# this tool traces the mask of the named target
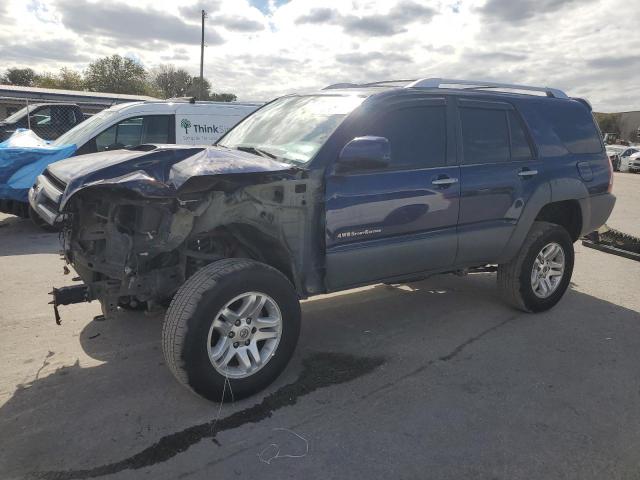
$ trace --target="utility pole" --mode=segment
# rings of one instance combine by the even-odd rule
[[[203,73],[204,51],[204,45],[205,23],[206,13],[204,9],[201,11],[202,19],[201,42],[201,48],[200,71],[200,75],[199,96],[199,100],[203,100],[203,90],[204,82]]]

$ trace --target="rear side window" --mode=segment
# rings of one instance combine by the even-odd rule
[[[446,146],[446,112],[444,106],[427,106],[398,109],[384,114],[373,122],[372,126],[368,128],[364,134],[384,137],[389,140],[391,149],[391,168],[424,168],[440,166],[445,164]]]
[[[545,122],[549,124],[559,139],[571,153],[578,154],[600,153],[602,150],[602,146],[599,134],[591,114],[582,104],[575,102],[567,102],[565,101],[554,104],[554,102],[545,102],[544,108],[541,108],[540,114]]]
[[[165,144],[170,142],[169,136],[170,124],[174,116],[164,115],[162,116],[153,116],[145,117],[145,126],[143,138],[141,143],[163,143]]]
[[[465,107],[460,109],[460,113],[462,125],[463,147],[463,164],[508,162],[510,157],[509,144],[509,132],[505,110]]]
[[[511,158],[515,161],[524,161],[531,160],[533,157],[530,145],[527,139],[522,122],[515,111],[509,111],[508,115],[511,135]]]

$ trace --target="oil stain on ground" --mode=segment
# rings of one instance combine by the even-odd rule
[[[40,472],[33,473],[30,477],[47,480],[64,480],[92,478],[112,474],[129,469],[139,469],[169,460],[204,439],[209,438],[215,440],[216,435],[223,431],[234,429],[249,423],[256,423],[272,416],[274,412],[284,407],[296,404],[299,398],[322,388],[351,381],[374,370],[385,361],[380,357],[357,357],[352,355],[339,353],[316,353],[303,360],[303,369],[298,379],[268,395],[258,404],[224,418],[193,426],[162,438],[156,443],[136,454],[121,461],[83,470],[75,470]]]

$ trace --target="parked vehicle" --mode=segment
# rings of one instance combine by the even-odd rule
[[[627,146],[623,145],[610,145],[605,148],[612,165],[614,171],[620,171],[625,172],[629,170],[629,162],[632,155],[640,151],[640,147]]]
[[[60,206],[68,214],[64,237],[65,257],[85,283],[53,290],[56,316],[60,305],[98,299],[107,317],[131,300],[151,307],[171,300],[161,334],[166,363],[179,381],[211,400],[246,397],[269,384],[284,369],[295,348],[300,329],[299,299],[369,284],[411,282],[437,273],[497,272],[498,286],[507,302],[524,311],[539,312],[553,307],[568,289],[574,263],[573,241],[604,224],[613,208],[612,170],[588,103],[554,89],[458,80],[420,79],[401,86],[389,82],[330,89],[307,95],[290,95],[271,102],[242,121],[211,148],[163,147],[96,154],[87,159],[80,174],[69,177],[75,159],[49,166],[49,175],[66,185]]]
[[[7,140],[17,129],[30,129],[41,138],[47,140],[54,140],[80,123],[85,120],[85,116],[78,105],[70,103],[40,103],[26,106],[0,122],[0,141]]]
[[[633,154],[628,157],[628,171],[631,172],[635,173],[640,172],[640,150],[637,151],[637,152]]]
[[[97,114],[50,143],[43,142],[41,146],[22,149],[14,143],[11,147],[0,143],[0,211],[25,216],[28,212],[28,192],[49,163],[68,157],[135,146],[147,143],[205,145],[211,145],[226,131],[260,105],[255,103],[199,102],[177,100],[173,101],[153,101],[128,103],[116,105]],[[35,210],[31,211],[32,219],[52,225],[56,216],[45,205],[50,205],[51,197],[31,199]],[[55,191],[48,185],[40,184],[36,191],[55,195]]]

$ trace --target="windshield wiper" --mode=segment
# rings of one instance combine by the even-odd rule
[[[238,150],[256,155],[273,159],[277,159],[277,156],[265,150],[252,146],[246,146],[240,145],[235,147],[236,150]]]

